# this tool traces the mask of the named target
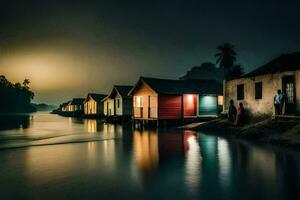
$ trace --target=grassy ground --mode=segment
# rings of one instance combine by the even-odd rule
[[[241,138],[254,141],[266,143],[270,143],[289,146],[300,147],[300,119],[298,118],[273,117],[271,118],[262,117],[253,119],[246,124],[238,127],[231,124],[225,119],[217,119],[206,123],[202,123],[197,126],[193,126],[192,129],[206,132],[224,136],[229,137]]]

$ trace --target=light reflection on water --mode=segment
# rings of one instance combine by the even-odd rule
[[[193,131],[185,131],[183,136],[184,138],[184,146],[186,154],[186,167],[185,171],[186,175],[185,174],[186,184],[188,189],[191,196],[197,196],[198,190],[198,188],[202,179],[201,176],[201,164],[202,160],[199,143],[198,142],[198,135]]]
[[[22,119],[23,129],[16,127],[11,129],[0,131],[0,147],[5,147],[5,145],[23,142],[27,148],[11,149],[0,151],[0,193],[4,199],[22,199],[26,198],[45,199],[76,199],[89,198],[114,199],[126,198],[137,199],[223,199],[299,199],[300,162],[299,151],[294,151],[277,148],[268,148],[243,142],[225,139],[192,131],[185,131],[174,129],[148,130],[133,130],[129,127],[107,124],[91,119],[87,120],[61,117],[44,113],[39,113],[32,115],[28,125],[24,124],[24,119]],[[33,138],[44,146],[30,147],[34,143]],[[45,145],[54,143],[61,140],[64,144],[58,145]],[[88,141],[81,143],[69,143],[74,142]],[[47,139],[50,135],[54,139]],[[32,136],[28,140],[27,136]]]

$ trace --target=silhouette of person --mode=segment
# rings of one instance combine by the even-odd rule
[[[236,120],[235,125],[242,125],[240,124],[244,123],[245,115],[245,110],[243,104],[244,103],[239,103],[239,108],[238,108]]]
[[[274,97],[274,103],[275,111],[275,115],[281,115],[282,107],[282,102],[283,96],[281,90],[278,90],[276,95]]]
[[[230,103],[228,111],[228,120],[232,123],[234,123],[236,119],[236,117],[237,111],[235,106],[234,105],[234,101],[232,100],[230,100]]]

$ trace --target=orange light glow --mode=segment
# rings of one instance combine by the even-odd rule
[[[194,95],[190,94],[186,96],[188,97],[187,98],[188,104],[194,104]]]
[[[223,105],[223,96],[218,96],[218,105],[221,106]]]
[[[134,135],[134,146],[135,156],[137,163],[141,170],[145,171],[149,171],[158,166],[159,159],[158,150],[158,136],[156,132],[147,132],[145,131],[141,133],[135,130]]]

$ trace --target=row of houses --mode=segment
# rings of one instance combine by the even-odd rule
[[[185,119],[201,117],[216,117],[221,112],[223,100],[222,91],[222,84],[214,80],[175,80],[141,77],[134,86],[124,86],[118,85],[113,87],[111,91],[108,95],[100,94],[88,94],[86,98],[75,98],[68,102],[61,105],[60,110],[61,112],[82,114],[86,116],[113,116],[126,117],[131,116],[135,119],[146,120],[168,120]]]
[[[298,53],[288,54],[282,55],[259,68],[237,79],[224,81],[223,85],[214,80],[173,80],[144,77],[140,77],[134,86],[128,86],[120,85],[114,86],[108,95],[100,94],[88,94],[86,98],[76,98],[60,106],[60,111],[65,112],[78,112],[88,116],[129,116],[136,120],[145,120],[150,121],[188,119],[194,119],[200,117],[215,117],[221,112],[227,113],[230,100],[234,100],[236,107],[238,107],[238,103],[242,102],[247,110],[253,115],[274,115],[274,96],[279,89],[283,91],[287,98],[285,114],[296,115],[300,113],[300,52]]]

